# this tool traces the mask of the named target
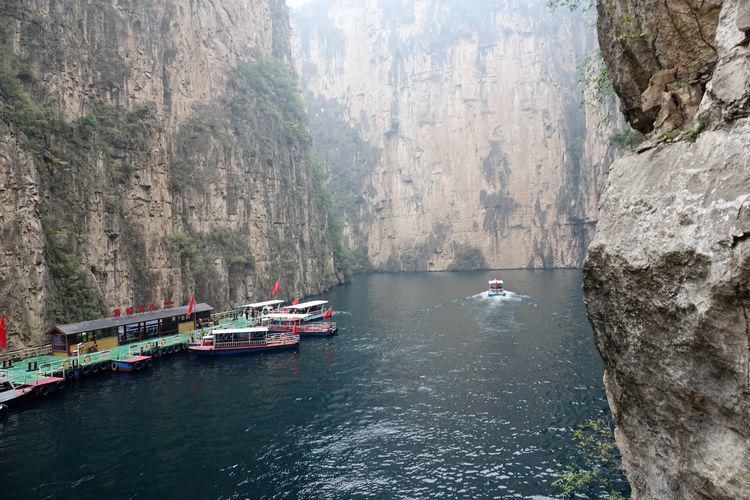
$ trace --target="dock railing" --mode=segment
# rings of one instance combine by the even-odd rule
[[[226,311],[220,313],[216,313],[212,315],[212,320],[216,323],[220,324],[226,321],[233,321],[240,318],[244,318],[244,316],[240,310],[232,310]]]
[[[0,376],[6,377],[13,382],[16,387],[31,383],[45,377],[39,372],[24,372],[20,374],[16,372],[11,373],[10,371],[4,370],[0,370]]]
[[[53,354],[52,353],[52,344],[48,344],[42,346],[29,348],[15,351],[11,351],[4,354],[0,355],[0,362],[9,361],[19,362],[25,359]]]
[[[105,350],[105,351],[89,353],[87,354],[77,356],[79,366],[84,366],[96,364],[106,361],[111,361],[113,354],[111,350]]]
[[[104,363],[128,358],[141,353],[141,347],[146,351],[151,351],[156,347],[162,348],[182,344],[188,344],[191,340],[191,331],[166,337],[154,338],[132,344],[114,347],[108,350],[88,353],[77,356],[56,358],[52,361],[48,358],[41,360],[34,360],[32,355],[43,357],[51,354],[51,345],[9,353],[18,356],[10,359],[15,360],[16,368],[0,369],[0,375],[8,378],[17,385],[29,384],[51,376],[64,376],[67,370],[98,365]],[[19,360],[21,351],[25,355],[29,365],[29,369],[21,369]]]
[[[128,344],[125,354],[130,357],[139,355],[143,352],[148,352],[158,348],[161,349],[179,344],[189,343],[191,340],[191,332],[185,332],[185,333],[162,337],[154,338],[139,342]],[[118,359],[122,359],[122,357],[118,357]]]

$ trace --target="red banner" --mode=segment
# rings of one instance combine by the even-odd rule
[[[188,317],[192,315],[194,311],[195,307],[194,295],[194,291],[192,295],[191,293],[190,303],[189,301],[188,311],[187,313]]]
[[[3,312],[0,321],[0,349],[7,350],[7,340],[6,319],[5,312]]]

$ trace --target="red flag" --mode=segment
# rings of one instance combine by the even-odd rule
[[[295,298],[291,303],[291,305],[295,305],[299,304],[300,301],[299,297],[295,297]]]
[[[323,318],[323,319],[327,319],[331,317],[333,313],[333,309],[331,305],[328,310],[324,313]]]
[[[293,322],[292,334],[295,335],[297,335],[298,334],[297,329],[297,321]]]
[[[7,351],[7,346],[6,323],[6,319],[4,311],[0,320],[0,348]]]
[[[195,308],[194,291],[191,295],[190,302],[189,301],[188,311],[187,313],[188,317],[192,315],[194,311]]]
[[[280,279],[278,279],[274,286],[272,291],[271,294],[271,298],[273,298],[280,290]]]

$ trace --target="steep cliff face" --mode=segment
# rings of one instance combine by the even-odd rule
[[[599,26],[605,58],[623,102],[623,110],[633,124],[653,133],[641,152],[613,163],[601,208],[599,224],[584,270],[584,291],[596,341],[606,366],[605,383],[617,428],[616,437],[634,493],[634,498],[750,498],[750,239],[750,46],[750,4],[745,1],[643,1],[599,0]],[[634,36],[616,36],[616,26],[631,25]]]
[[[220,307],[264,295],[279,275],[285,291],[318,292],[336,282],[333,250],[320,182],[312,170],[304,110],[289,63],[289,24],[283,0],[234,0],[175,2],[31,0],[2,2],[0,13],[2,123],[0,127],[0,219],[2,228],[0,272],[0,302],[10,314],[11,347],[41,340],[39,335],[51,321],[79,320],[135,305],[187,300],[193,287],[198,298]]]
[[[579,266],[597,217],[598,195],[608,166],[610,126],[602,121],[601,111],[581,106],[580,67],[595,48],[592,25],[574,13],[549,10],[543,0],[466,2],[455,0],[318,0],[291,14],[298,41],[298,64],[307,103],[316,152],[328,168],[339,211],[345,219],[344,234],[358,261],[385,270],[426,270],[525,267]]]

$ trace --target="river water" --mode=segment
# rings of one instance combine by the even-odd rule
[[[336,305],[340,336],[330,339],[304,340],[298,352],[206,359],[181,354],[157,361],[151,370],[132,374],[105,375],[73,384],[64,392],[0,420],[0,498],[347,498],[371,496],[382,498],[466,497],[471,498],[554,496],[559,492],[551,484],[556,474],[578,459],[571,435],[578,422],[607,415],[601,364],[594,347],[581,296],[579,271],[516,271],[362,276],[324,296]],[[489,298],[481,292],[492,277],[504,279],[511,293],[503,298]]]

